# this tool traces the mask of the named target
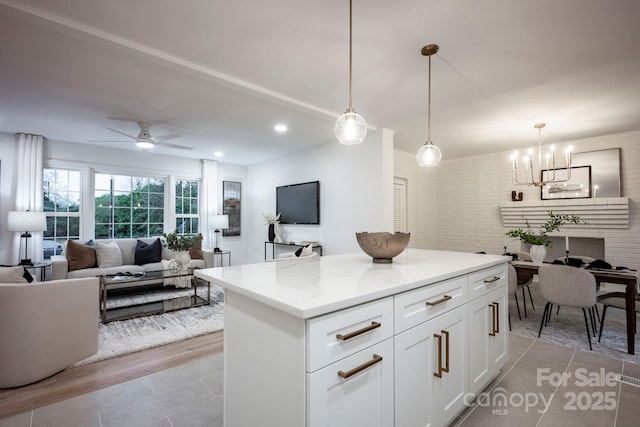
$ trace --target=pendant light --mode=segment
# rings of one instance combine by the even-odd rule
[[[365,119],[357,113],[352,107],[352,0],[349,3],[349,105],[344,114],[337,119],[334,130],[336,137],[341,144],[350,145],[361,143],[366,138],[367,126]]]
[[[421,51],[422,55],[429,57],[428,78],[428,133],[426,142],[418,151],[416,155],[416,159],[419,166],[424,167],[433,167],[438,165],[442,157],[440,149],[432,143],[431,138],[431,56],[439,51],[439,46],[434,44],[430,44],[423,47]]]

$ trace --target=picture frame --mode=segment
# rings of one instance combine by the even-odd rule
[[[241,183],[233,181],[223,181],[223,214],[228,215],[229,227],[230,228],[222,230],[223,236],[241,236]]]
[[[565,182],[553,183],[549,183],[541,187],[541,200],[575,199],[580,198],[592,198],[591,187],[591,166],[580,166],[578,167],[571,167],[571,179]],[[561,180],[567,178],[567,168],[555,169],[555,178]],[[541,170],[541,179],[544,181],[552,178],[553,170]]]

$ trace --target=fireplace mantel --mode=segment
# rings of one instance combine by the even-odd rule
[[[541,200],[533,202],[513,202],[500,205],[503,226],[507,228],[516,228],[525,226],[524,218],[528,220],[532,227],[539,227],[549,219],[548,211],[558,214],[576,214],[587,224],[565,224],[562,228],[599,229],[629,229],[629,199],[625,197],[610,198],[570,199],[556,200]]]

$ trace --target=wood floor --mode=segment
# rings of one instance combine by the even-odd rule
[[[223,351],[223,330],[213,333],[123,356],[106,360],[77,368],[68,369],[46,379],[33,384],[17,388],[0,390],[0,418],[12,416],[95,390],[107,387],[189,362],[199,358]]]

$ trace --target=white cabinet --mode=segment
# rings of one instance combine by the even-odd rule
[[[476,298],[470,301],[468,305],[469,315],[469,356],[468,391],[474,395],[481,391],[499,372],[500,367],[505,363],[508,357],[508,306],[506,280],[501,273],[494,270],[479,272],[476,275]],[[485,282],[484,288],[479,284]]]
[[[444,426],[464,408],[467,385],[467,313],[466,306],[460,306],[399,334],[395,338],[395,427],[426,426]]]

